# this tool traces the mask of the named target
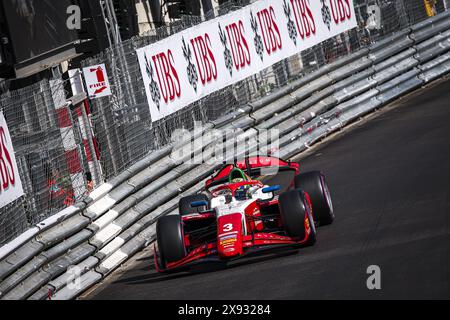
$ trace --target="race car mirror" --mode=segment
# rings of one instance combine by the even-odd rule
[[[262,189],[262,192],[265,193],[271,193],[277,191],[279,191],[281,189],[280,185],[272,185],[274,186],[270,186]]]
[[[194,201],[196,202],[191,202],[191,204],[190,204],[192,208],[203,207],[203,206],[206,207],[208,206],[208,202],[206,201]]]

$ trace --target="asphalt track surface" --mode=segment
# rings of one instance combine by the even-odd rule
[[[155,272],[151,256],[141,258],[119,277],[100,286],[84,298],[91,299],[319,299],[450,299],[450,81],[445,81],[431,87],[418,91],[396,103],[396,107],[365,122],[357,124],[349,131],[322,145],[300,162],[302,171],[320,169],[325,173],[331,190],[337,219],[333,225],[318,229],[318,241],[314,246],[291,252],[279,253],[243,261],[226,269],[201,270],[171,275],[162,275]],[[381,268],[381,290],[368,290],[366,283],[368,276],[367,267],[375,264]]]

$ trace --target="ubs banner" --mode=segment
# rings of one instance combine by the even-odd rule
[[[296,54],[323,41],[355,27],[357,23],[352,0],[264,0],[245,7],[239,10],[203,23],[143,48],[137,50],[140,67],[144,82],[152,120],[157,121],[212,93],[255,74],[277,62]]]
[[[24,194],[19,174],[11,139],[4,115],[0,111],[0,208],[1,208],[19,198]]]

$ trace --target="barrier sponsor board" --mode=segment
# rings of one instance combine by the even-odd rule
[[[99,98],[111,95],[111,90],[106,69],[104,64],[99,64],[101,65],[96,65],[84,68],[83,67],[83,72],[89,97],[92,98]]]
[[[205,96],[253,75],[278,62],[352,28],[357,24],[352,0],[266,0],[256,2],[241,9],[182,31],[163,40],[137,50],[138,58],[153,122],[157,121],[200,99]]]
[[[13,147],[11,138],[3,112],[0,112],[0,188],[0,208],[1,208],[12,202],[22,196],[24,193],[20,177]]]

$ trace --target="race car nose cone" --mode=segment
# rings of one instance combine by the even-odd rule
[[[224,258],[230,258],[242,254],[243,250],[242,243],[242,214],[236,213],[219,217],[217,226],[218,228],[217,248],[219,257]]]

